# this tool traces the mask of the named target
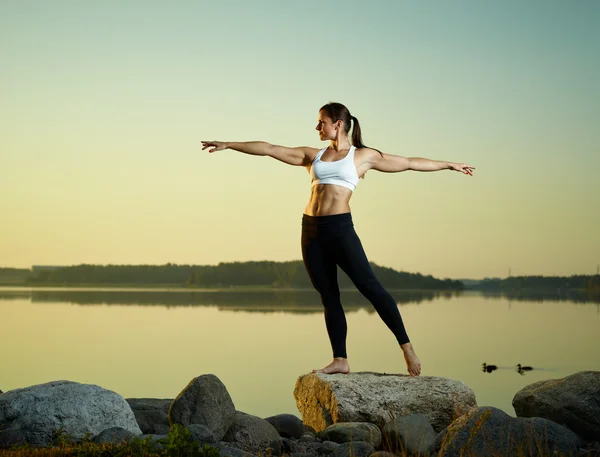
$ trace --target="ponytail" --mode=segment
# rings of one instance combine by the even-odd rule
[[[362,138],[360,125],[358,119],[353,116],[349,116],[352,121],[353,126],[352,127],[352,144],[357,148],[363,148],[367,146],[362,142]]]

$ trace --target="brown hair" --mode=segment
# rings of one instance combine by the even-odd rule
[[[331,102],[321,107],[319,111],[325,111],[334,123],[335,121],[342,120],[346,134],[350,133],[351,123],[353,128],[351,138],[352,145],[358,148],[362,148],[367,147],[362,141],[361,128],[358,119],[351,115],[347,107],[340,103]]]
[[[366,147],[362,141],[362,138],[360,130],[360,125],[355,117],[351,115],[349,109],[340,103],[331,102],[323,105],[319,111],[325,111],[334,123],[340,120],[344,123],[344,129],[347,135],[350,131],[350,125],[353,120],[354,124],[352,131],[352,145],[357,148],[362,148]]]

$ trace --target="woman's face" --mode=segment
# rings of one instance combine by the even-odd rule
[[[335,125],[325,111],[319,111],[318,122],[315,128],[319,133],[320,140],[331,140],[336,139],[336,129]]]

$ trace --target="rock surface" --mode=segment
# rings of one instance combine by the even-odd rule
[[[126,400],[130,406],[134,414],[140,428],[144,434],[164,434],[168,433],[170,426],[168,415],[169,408],[173,400],[169,399],[137,398],[128,398]]]
[[[436,437],[436,433],[426,417],[419,414],[406,416],[397,418],[387,423],[382,430],[384,448],[391,451],[405,451],[412,454],[424,455],[434,442]]]
[[[393,418],[419,413],[426,416],[437,433],[446,427],[456,418],[477,406],[473,391],[463,383],[445,378],[437,377],[411,377],[407,375],[393,375],[365,372],[346,374],[334,374],[330,375],[319,373],[303,375],[297,380],[294,391],[297,408],[301,412],[303,423],[311,426],[318,432],[335,423],[342,422],[369,422],[382,427]]]
[[[111,443],[115,444],[132,442],[136,436],[127,430],[119,427],[113,427],[103,431],[93,439],[93,442],[97,444]]]
[[[220,446],[219,449],[220,453],[220,457],[255,457],[255,455],[237,448],[225,446]]]
[[[338,445],[330,455],[332,457],[367,457],[371,455],[375,450],[373,446],[369,443],[360,441],[355,441],[351,442],[345,443]]]
[[[365,422],[344,422],[331,425],[318,434],[318,438],[324,441],[330,441],[340,444],[355,441],[361,441],[370,443],[375,448],[381,445],[382,439],[381,431],[377,425]]]
[[[566,426],[583,438],[588,441],[600,440],[600,371],[587,371],[578,373],[559,379],[540,381],[527,386],[521,390],[514,396],[512,404],[518,417],[543,417],[556,423]]]
[[[434,444],[429,451],[440,457],[457,457],[467,455],[474,457],[504,456],[543,457],[554,455],[566,455],[577,456],[580,443],[578,437],[567,428],[542,418],[514,418],[498,409],[490,407],[481,407],[473,410],[453,422],[449,427],[438,434]]]
[[[271,441],[281,439],[280,435],[274,427],[267,421],[259,417],[236,411],[235,416],[235,420],[233,424],[227,431],[223,438],[224,442],[239,443],[245,449],[259,450],[261,448],[266,448]]]
[[[210,430],[205,425],[199,424],[191,424],[187,427],[190,432],[192,440],[196,441],[202,444],[214,444],[218,443],[218,441]]]
[[[169,410],[168,416],[171,425],[176,424],[187,426],[191,424],[200,424],[206,426],[211,432],[217,441],[221,440],[229,428],[234,424],[236,413],[233,402],[225,386],[215,375],[207,374],[195,377],[173,401]]]
[[[96,385],[84,384],[68,381],[54,381],[48,383],[12,390],[0,396],[0,422],[3,426],[0,432],[0,447],[6,447],[15,444],[21,444],[25,441],[34,446],[46,446],[51,443],[58,429],[76,439],[82,439],[87,434],[95,437],[105,430],[114,427],[120,427],[135,435],[142,435],[131,408],[124,398],[114,392],[102,388]]]
[[[288,438],[300,438],[304,433],[304,426],[301,420],[293,414],[280,414],[278,415],[265,418],[265,420],[275,427],[281,437]]]

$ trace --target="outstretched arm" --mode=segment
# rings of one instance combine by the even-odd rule
[[[370,148],[365,148],[365,168],[385,172],[399,172],[411,170],[416,171],[426,172],[444,170],[448,169],[461,172],[472,176],[472,172],[476,168],[466,164],[433,160],[424,158],[412,157],[405,157],[383,153]]]
[[[203,150],[212,147],[208,152],[210,153],[226,149],[230,149],[252,155],[261,156],[269,156],[288,164],[298,166],[305,166],[310,164],[317,152],[316,148],[304,147],[298,147],[292,148],[276,145],[261,141],[243,142],[230,142],[208,141],[202,141]]]

